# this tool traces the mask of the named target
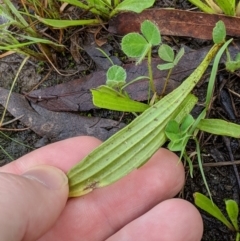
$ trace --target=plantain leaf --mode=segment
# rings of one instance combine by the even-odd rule
[[[228,216],[230,219],[236,231],[239,231],[238,224],[238,220],[239,210],[238,205],[235,200],[227,199],[229,200],[225,200],[226,210],[228,214]]]
[[[155,0],[140,0],[142,1],[136,0],[125,0],[118,4],[117,6],[112,12],[110,16],[112,16],[116,14],[117,12],[124,11],[132,11],[138,13],[142,12],[145,9],[150,7],[154,4]]]
[[[149,108],[149,105],[139,102],[135,101],[111,88],[107,86],[104,85],[97,88],[98,89],[93,89],[91,90],[93,97],[93,101],[94,105],[100,108],[102,108],[119,111],[132,112],[142,112]]]
[[[177,88],[169,94],[164,97],[158,102],[149,108],[127,126],[111,137],[92,152],[68,172],[69,186],[69,197],[80,196],[92,191],[96,188],[105,186],[114,182],[145,163],[166,141],[166,137],[164,131],[167,123],[172,119],[174,119],[179,122],[189,113],[195,104],[193,95],[189,94],[200,79],[211,61],[221,46],[222,45],[216,44],[211,48],[209,52],[201,63],[185,81]]]
[[[204,131],[212,134],[219,135],[228,136],[236,138],[240,138],[240,125],[229,122],[223,120],[217,119],[202,119],[199,123],[197,127],[199,129],[202,131]]]
[[[216,4],[221,8],[224,14],[231,16],[235,16],[235,0],[215,0]]]
[[[101,22],[100,20],[96,19],[77,20],[66,20],[52,19],[48,19],[42,18],[38,16],[36,16],[39,21],[47,25],[57,28],[65,28],[73,26],[86,25],[91,25],[100,24]]]
[[[193,194],[194,198],[195,205],[205,211],[211,215],[216,218],[228,227],[229,229],[234,230],[234,228],[231,224],[223,214],[219,208],[208,198],[204,195],[200,193],[197,192]]]

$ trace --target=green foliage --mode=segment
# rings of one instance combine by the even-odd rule
[[[167,62],[173,62],[174,60],[174,52],[172,48],[166,44],[162,44],[159,49],[158,52],[159,57],[163,60]]]
[[[138,13],[142,12],[145,9],[150,7],[154,4],[155,0],[144,0],[140,2],[136,0],[111,1],[107,0],[94,0],[84,1],[72,0],[59,0],[61,1],[75,6],[90,12],[96,15],[105,20],[109,19],[115,15],[120,12],[127,11],[132,11]],[[102,22],[99,18],[86,20],[63,20],[59,19],[55,21],[52,21],[55,19],[51,19],[39,18],[38,16],[38,20],[44,23],[53,27],[60,28],[64,28],[70,26],[85,25],[98,24]],[[70,22],[72,21],[73,23]]]
[[[0,4],[0,13],[4,18],[5,23],[0,25],[0,50],[10,51],[32,56],[42,61],[46,61],[45,55],[33,50],[33,48],[30,48],[31,45],[36,44],[44,50],[45,54],[48,54],[49,52],[47,45],[49,45],[58,51],[63,49],[61,45],[57,44],[52,41],[45,39],[41,38],[41,37],[36,31],[34,27],[31,23],[28,23],[22,15],[16,8],[12,2],[8,0],[4,0],[4,4]],[[10,27],[14,27],[15,31],[14,33],[10,31]]]
[[[187,138],[189,138],[189,136],[188,131],[194,122],[194,118],[189,114],[187,115],[186,115],[182,122],[183,123],[178,123],[174,120],[169,121],[169,122],[166,127],[165,132],[165,133],[167,137],[170,141],[168,145],[168,148],[172,151],[180,151],[184,150],[184,144]]]
[[[117,5],[115,7],[110,14],[110,18],[111,17],[120,12],[127,11],[132,11],[138,13],[142,12],[143,10],[148,8],[152,6],[154,4],[155,0],[141,0],[143,1],[135,0],[125,0],[123,1]]]
[[[228,216],[236,231],[239,231],[238,223],[238,219],[239,211],[238,205],[235,200],[227,199],[229,200],[225,200],[226,209]]]
[[[36,16],[37,20],[41,22],[46,25],[56,28],[60,28],[58,29],[65,28],[74,26],[87,25],[96,25],[102,23],[102,21],[98,19],[94,19],[78,20],[65,20],[53,19],[49,19],[43,18],[39,16]]]
[[[203,210],[223,223],[225,225],[232,231],[236,231],[236,236],[235,241],[239,241],[240,236],[238,222],[239,210],[238,205],[235,201],[230,199],[226,200],[225,201],[226,210],[229,218],[231,222],[227,219],[220,209],[216,206],[216,204],[212,202],[209,198],[204,195],[200,193],[196,192],[193,196],[194,196],[194,201],[196,206]]]
[[[129,57],[136,58],[138,59],[137,64],[141,62],[148,52],[149,51],[151,50],[151,44],[147,42],[147,41],[144,37],[137,33],[130,33],[126,35],[125,35],[122,40],[121,47],[124,53]]]
[[[158,28],[155,24],[148,20],[145,20],[141,25],[141,31],[144,37],[145,37],[149,44],[151,44],[153,46],[159,45],[161,41],[161,37],[160,32]]]
[[[200,193],[196,192],[195,194],[194,192],[194,199],[195,205],[205,211],[211,215],[216,218],[224,224],[231,230],[233,231],[235,230],[233,226],[227,219],[221,211],[209,198],[204,195]]]
[[[163,60],[170,63],[161,64],[157,65],[157,68],[160,70],[165,70],[174,68],[178,63],[184,54],[184,48],[181,48],[177,54],[175,58],[175,55],[173,49],[169,46],[165,44],[162,44],[159,49],[158,52],[159,57]]]
[[[223,120],[217,119],[202,119],[197,126],[198,129],[202,131],[217,135],[227,136],[235,138],[240,138],[240,125]]]
[[[138,33],[130,33],[124,36],[121,43],[121,47],[124,53],[129,57],[136,58],[138,59],[137,64],[139,64],[149,52],[151,52],[152,47],[160,44],[161,40],[160,32],[158,28],[155,24],[148,20],[145,20],[141,25],[141,31],[142,35]]]
[[[223,43],[225,42],[226,36],[226,30],[224,22],[220,20],[220,21],[217,22],[216,25],[213,30],[213,39],[214,43],[218,44]]]
[[[231,60],[230,54],[227,51],[227,60],[225,64],[226,68],[226,70],[232,73],[239,69],[240,69],[240,53],[237,54],[235,58],[235,60]]]
[[[157,66],[160,70],[164,70],[169,69],[169,71],[163,90],[162,94],[165,92],[166,86],[170,77],[173,67],[177,65],[180,59],[184,53],[183,47],[176,56],[174,59],[174,53],[173,49],[169,46],[165,44],[161,44],[161,40],[160,32],[157,26],[149,20],[145,20],[141,25],[141,34],[137,33],[130,33],[124,36],[122,40],[121,46],[124,53],[129,57],[136,58],[137,60],[136,64],[141,63],[143,59],[147,56],[149,76],[149,81],[152,92],[156,95],[156,90],[153,81],[151,61],[151,53],[152,47],[160,44],[159,50],[158,51],[159,57],[168,62],[169,63],[162,64]]]
[[[93,96],[93,101],[94,105],[100,108],[104,108],[112,110],[120,111],[135,112],[142,112],[149,108],[149,105],[139,102],[135,101],[131,99],[127,96],[123,94],[122,94],[115,90],[107,86],[103,85],[104,86],[100,86],[96,89],[92,89],[91,91]]]
[[[218,5],[224,14],[231,16],[235,16],[235,0],[227,0],[229,1],[223,0],[215,0],[217,5]]]
[[[126,71],[122,67],[114,65],[107,70],[107,76],[106,85],[114,90],[114,92],[118,91],[120,96],[125,95],[124,101],[126,102],[131,100],[123,90],[126,87],[136,81],[143,79],[149,78],[150,85],[155,97],[156,95],[155,88],[153,82],[152,70],[151,61],[151,53],[152,47],[161,43],[161,37],[160,32],[157,26],[149,20],[145,20],[141,25],[141,34],[137,33],[130,33],[124,36],[122,40],[121,45],[123,51],[128,57],[137,58],[136,64],[140,63],[147,54],[148,58],[148,64],[149,76],[140,76],[126,84]],[[184,53],[184,49],[181,49],[175,59],[173,49],[166,45],[162,44],[159,51],[160,55],[162,54],[163,59],[171,61],[172,67],[176,65]],[[106,102],[102,102],[101,98],[104,98],[105,93],[102,90],[98,92],[93,91],[92,94],[93,94],[94,104],[98,107],[110,109],[110,105]],[[120,109],[123,111],[128,111],[130,110],[127,105],[123,105]],[[112,104],[115,103],[114,105],[117,106],[119,105],[117,98],[115,101],[112,97]],[[135,108],[130,108],[133,112],[144,111],[139,109],[133,110]],[[119,107],[114,107],[115,111],[117,108],[119,111]],[[164,88],[165,90],[167,81],[166,80]],[[105,55],[105,54],[100,48],[99,50]],[[169,78],[171,71],[171,66],[170,71],[168,77]],[[122,109],[123,106],[127,109]],[[111,60],[109,59],[112,64]]]
[[[206,1],[198,0],[188,0],[204,12],[212,14],[222,14],[222,13],[229,16],[239,16],[239,10],[240,6],[238,2],[237,8],[236,5],[235,0],[204,0]]]
[[[107,76],[106,85],[112,88],[119,88],[125,85],[126,84],[126,80],[127,74],[125,70],[121,66],[113,65],[113,66],[109,68],[107,72]]]
[[[214,45],[207,55],[198,67],[181,85],[145,111],[127,126],[111,137],[92,152],[83,160],[70,170],[68,174],[70,191],[69,196],[81,196],[91,191],[96,188],[105,186],[110,184],[121,178],[134,169],[142,165],[155,153],[158,148],[166,142],[166,136],[164,132],[167,123],[172,119],[175,119],[179,124],[186,115],[190,112],[195,104],[193,98],[196,99],[190,92],[194,88],[220,47],[220,45]]]

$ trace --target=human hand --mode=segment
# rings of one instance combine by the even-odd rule
[[[106,187],[98,189],[84,196],[67,200],[68,191],[67,180],[64,174],[75,164],[102,142],[92,137],[76,137],[52,144],[32,152],[9,164],[0,168],[0,240],[7,241],[76,241],[99,241],[103,240],[112,241],[171,241],[175,240],[182,241],[197,241],[201,240],[203,229],[201,216],[193,205],[181,199],[172,199],[181,189],[184,184],[184,170],[176,155],[165,149],[159,149],[146,164],[115,183]]]

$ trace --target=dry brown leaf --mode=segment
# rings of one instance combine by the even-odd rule
[[[231,17],[223,15],[211,14],[196,12],[173,9],[150,9],[142,12],[143,13],[137,14],[132,12],[128,12],[122,13],[111,19],[109,25],[109,31],[116,34],[124,35],[130,32],[139,32],[140,28],[140,24],[147,19],[152,21],[156,23],[160,30],[162,35],[183,36],[192,37],[202,39],[212,39],[212,31],[217,21],[221,20],[226,24],[227,35],[236,37],[240,36],[240,17]]]

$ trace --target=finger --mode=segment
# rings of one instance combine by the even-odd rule
[[[66,203],[68,195],[68,191],[67,178],[63,172],[55,167],[47,166],[39,166],[29,170],[21,176],[7,173],[0,173],[0,214],[1,212],[0,221],[0,240],[17,241],[29,241],[36,240],[50,229],[56,221],[63,209]]]
[[[30,168],[39,165],[51,165],[56,167],[60,169],[66,173],[72,166],[84,158],[88,153],[101,144],[101,141],[93,137],[81,136],[83,137],[76,137],[57,142],[46,146],[36,150],[22,157],[17,160],[6,165],[0,168],[0,172],[5,172],[17,174],[20,174],[26,171]]]
[[[165,149],[161,149],[153,155],[150,161],[139,169],[132,172],[117,182],[104,188],[98,189],[83,197],[70,199],[61,216],[52,230],[49,231],[41,240],[48,241],[55,239],[60,240],[78,240],[79,236],[83,240],[91,241],[96,240],[104,240],[133,220],[142,215],[160,202],[177,194],[184,184],[184,169],[177,156],[171,152]]]
[[[130,223],[108,239],[106,241],[117,241],[121,240],[128,241],[147,241],[145,240],[154,241],[170,241],[174,240],[183,241],[200,241],[202,236],[203,230],[203,225],[201,217],[199,213],[195,207],[187,201],[180,199],[170,199],[161,203],[142,216],[135,220]]]

